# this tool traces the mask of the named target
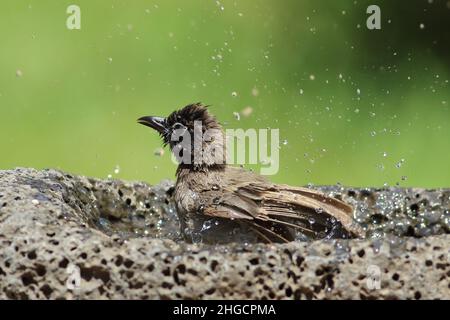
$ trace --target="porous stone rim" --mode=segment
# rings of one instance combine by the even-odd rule
[[[450,299],[449,287],[450,267],[448,258],[450,234],[419,239],[349,240],[316,241],[312,243],[233,245],[212,246],[177,243],[171,240],[140,238],[123,241],[118,237],[110,237],[89,227],[89,218],[80,218],[72,199],[63,193],[88,178],[71,176],[52,170],[45,172],[26,169],[6,173],[12,180],[5,179],[5,171],[0,171],[0,194],[5,193],[12,197],[22,197],[16,206],[8,203],[7,207],[1,207],[6,195],[0,198],[0,298],[13,299],[53,299],[57,298],[72,299],[253,299],[367,299],[372,298],[423,299]],[[16,177],[33,175],[40,179],[59,176],[61,188],[54,186],[44,193],[48,200],[33,204],[37,189],[24,184]],[[66,283],[72,275],[67,272],[70,265],[79,267],[81,274],[81,286],[71,290]],[[380,288],[372,290],[374,282],[367,278],[372,275],[368,270],[371,265],[379,269]]]

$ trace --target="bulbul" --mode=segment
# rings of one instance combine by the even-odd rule
[[[176,182],[174,190],[174,197],[182,231],[197,217],[214,218],[221,220],[232,220],[244,226],[261,240],[267,242],[288,242],[299,238],[316,239],[336,237],[343,238],[364,236],[363,230],[352,220],[353,208],[345,202],[308,188],[272,183],[262,176],[253,172],[226,164],[225,137],[221,126],[214,116],[209,113],[208,107],[200,103],[195,103],[173,112],[167,117],[146,116],[138,119],[138,123],[152,128],[160,134],[164,144],[169,146],[179,163],[176,173]]]

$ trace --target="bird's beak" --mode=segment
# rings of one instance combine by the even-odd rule
[[[165,122],[165,118],[159,117],[149,116],[145,116],[138,119],[137,122],[141,124],[149,127],[154,129],[160,133],[162,133],[166,131]]]

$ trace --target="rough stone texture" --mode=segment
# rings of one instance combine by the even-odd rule
[[[396,298],[403,299],[450,299],[449,224],[450,190],[393,189],[383,190],[336,188],[325,187],[321,189],[355,204],[357,221],[367,228],[372,239],[360,240],[329,240],[283,244],[230,244],[226,245],[186,244],[181,240],[177,227],[177,219],[171,199],[170,182],[152,188],[145,184],[108,180],[104,181],[73,176],[53,170],[39,171],[28,169],[18,169],[11,171],[0,171],[0,298],[19,299],[121,299],[199,299],[214,298],[319,299],[323,298],[340,299]],[[81,279],[79,287],[73,288],[72,282],[79,267]],[[377,284],[379,279],[380,288],[369,289],[371,283]]]

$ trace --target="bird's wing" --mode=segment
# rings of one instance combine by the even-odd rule
[[[205,191],[210,193],[204,198],[211,199],[210,203],[205,203],[203,213],[212,216],[233,219],[239,219],[248,223],[260,232],[271,233],[275,232],[272,226],[282,226],[286,228],[299,230],[311,238],[318,238],[319,231],[328,232],[335,224],[340,224],[347,235],[359,237],[364,234],[360,227],[354,224],[352,217],[353,208],[347,204],[337,199],[329,197],[317,191],[305,188],[273,184],[263,181],[256,181],[252,182],[237,182],[226,185],[221,191]],[[270,239],[275,238],[270,233]]]

